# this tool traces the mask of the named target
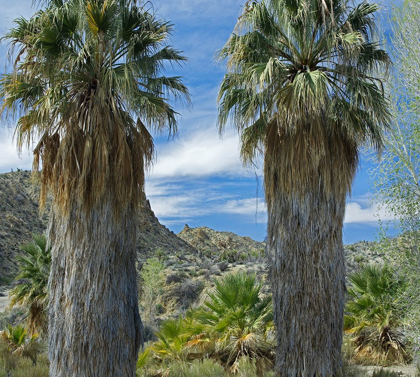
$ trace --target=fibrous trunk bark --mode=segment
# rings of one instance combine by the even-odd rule
[[[346,194],[353,175],[356,158],[352,150],[343,149],[343,144],[334,145],[327,138],[323,144],[309,133],[300,135],[279,135],[275,129],[272,135],[272,145],[267,146],[265,160],[265,174],[266,196],[268,208],[268,251],[270,258],[275,322],[277,330],[277,346],[275,372],[275,377],[321,377],[340,376],[342,365],[341,353],[345,286],[345,268],[342,238],[342,228],[345,209]],[[350,157],[342,158],[346,152],[353,153]],[[324,145],[325,149],[320,151],[320,145]]]
[[[49,228],[49,241],[52,246],[52,265],[49,286],[50,290],[49,303],[49,353],[51,377],[134,377],[138,352],[141,342],[141,330],[142,326],[138,310],[138,304],[135,261],[136,223],[136,212],[134,204],[116,212],[110,196],[95,204],[88,212],[82,203],[74,198],[66,214],[59,205],[53,205]]]

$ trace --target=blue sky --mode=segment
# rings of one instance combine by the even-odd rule
[[[171,42],[174,47],[183,51],[189,61],[175,74],[181,74],[192,95],[192,108],[179,106],[179,134],[172,140],[156,134],[157,159],[147,177],[146,192],[155,213],[161,222],[176,233],[180,231],[186,223],[191,227],[205,226],[222,231],[230,231],[262,241],[266,234],[266,213],[261,166],[256,170],[243,168],[240,162],[238,136],[228,125],[222,139],[218,134],[216,126],[217,110],[217,92],[224,73],[223,65],[214,61],[215,52],[223,46],[232,31],[245,0],[177,0],[161,0],[153,2],[155,13],[175,24],[175,28]],[[385,212],[372,203],[372,184],[368,172],[373,165],[363,158],[354,183],[352,195],[347,203],[344,231],[344,243],[351,243],[361,240],[372,240],[376,239],[378,215],[384,220],[390,219]],[[24,151],[19,157],[12,139],[11,123],[0,127],[0,173],[19,168],[30,169],[32,159],[29,151]],[[0,34],[10,27],[14,18],[21,16],[29,17],[36,10],[32,6],[32,0],[21,0],[13,2],[0,0],[1,9],[0,20]],[[0,68],[4,71],[6,64],[7,46],[4,42],[0,47]],[[386,0],[382,2],[381,19],[386,21],[391,9],[391,3]],[[383,22],[384,33],[389,33],[389,26]]]

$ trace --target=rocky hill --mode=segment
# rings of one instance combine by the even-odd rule
[[[242,237],[230,232],[221,232],[205,227],[191,228],[186,224],[183,230],[177,235],[182,239],[191,245],[200,252],[201,255],[210,259],[216,260],[225,258],[234,261],[241,258],[246,259],[247,256],[263,256],[265,249],[265,243],[259,242],[254,240],[249,237]]]
[[[12,173],[0,174],[0,282],[7,282],[14,274],[16,270],[15,256],[19,251],[19,245],[30,240],[33,233],[40,233],[44,231],[46,226],[47,217],[39,215],[37,198],[39,190],[31,184],[31,173],[26,171]]]
[[[38,207],[39,187],[31,179],[31,171],[19,171],[4,174],[0,174],[0,285],[9,282],[14,276],[16,272],[15,256],[20,252],[19,246],[31,240],[31,234],[44,232],[47,225],[49,209],[47,205],[42,216],[40,216]],[[171,231],[158,222],[147,200],[145,204],[139,212],[138,235],[138,258],[141,262],[158,250],[168,253],[177,253],[195,256],[199,253],[195,248],[177,236]]]
[[[165,261],[168,265],[180,267],[189,265],[197,270],[201,268],[218,272],[217,264],[224,263],[238,265],[248,265],[264,269],[265,244],[254,240],[248,237],[241,237],[231,232],[219,232],[206,227],[190,228],[188,225],[177,235],[159,223],[147,200],[139,214],[138,237],[138,259],[140,266],[151,256],[165,256]],[[27,171],[19,171],[4,174],[0,174],[0,285],[9,282],[14,276],[16,272],[16,265],[15,258],[21,244],[30,240],[33,233],[40,233],[44,231],[47,223],[48,205],[42,216],[39,215],[38,206],[39,187],[31,181],[31,173]],[[360,242],[345,247],[348,271],[354,270],[358,264],[375,261],[379,262],[383,259],[375,250],[372,243]]]

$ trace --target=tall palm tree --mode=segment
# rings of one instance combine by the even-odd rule
[[[16,132],[18,144],[39,140],[34,149],[34,168],[42,162],[41,182],[41,204],[48,189],[54,196],[47,235],[52,246],[52,264],[49,282],[49,344],[50,372],[51,376],[134,376],[138,350],[142,341],[136,282],[136,217],[143,198],[144,171],[153,158],[153,139],[148,129],[176,131],[176,113],[169,103],[172,98],[188,98],[188,93],[180,78],[162,76],[166,63],[179,64],[186,59],[167,43],[173,25],[158,18],[147,9],[151,4],[142,6],[133,0],[48,0],[45,7],[28,20],[23,18],[15,19],[15,26],[6,35],[15,51],[13,71],[1,78],[1,94],[3,113],[18,117]]]
[[[51,261],[51,249],[47,247],[47,238],[43,235],[33,235],[33,241],[25,244],[21,248],[24,254],[17,257],[19,268],[19,272],[15,279],[16,284],[10,293],[11,299],[11,306],[18,304],[24,304],[29,307],[28,324],[30,333],[33,334],[37,331],[41,330],[45,331],[47,327],[46,309],[48,301],[48,295],[47,288],[50,271]]]
[[[388,102],[382,90],[382,71],[389,63],[389,57],[376,40],[374,14],[379,6],[365,2],[351,8],[346,0],[255,0],[247,2],[233,33],[220,53],[220,59],[227,60],[227,72],[221,85],[219,96],[219,117],[220,131],[224,129],[230,115],[241,137],[241,154],[245,164],[254,161],[260,154],[264,154],[264,181],[268,215],[267,245],[271,261],[271,274],[278,345],[277,349],[276,372],[278,376],[333,376],[340,369],[345,281],[342,229],[346,196],[349,192],[357,168],[360,145],[368,141],[379,150],[382,145],[382,131],[389,123]]]

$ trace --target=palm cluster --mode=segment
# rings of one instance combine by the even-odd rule
[[[195,359],[212,358],[221,363],[234,374],[239,365],[240,358],[247,357],[255,363],[258,375],[262,375],[263,371],[273,366],[274,354],[274,344],[271,296],[263,297],[261,293],[261,283],[257,282],[255,276],[243,273],[225,275],[222,279],[216,281],[214,290],[208,293],[203,305],[188,312],[186,317],[168,321],[164,323],[157,334],[158,340],[151,348],[159,359],[191,360]]]
[[[136,6],[136,2],[131,0],[94,0],[90,1],[74,0],[50,0],[45,10],[38,11],[30,20],[22,18],[15,20],[15,27],[5,35],[16,51],[14,71],[1,77],[1,89],[2,111],[19,117],[16,133],[19,146],[34,139],[40,140],[34,149],[34,165],[36,169],[42,159],[43,201],[48,187],[52,188],[58,202],[65,207],[70,197],[80,197],[88,209],[112,188],[120,194],[113,197],[115,208],[139,199],[144,181],[144,167],[150,163],[153,156],[153,139],[147,128],[161,130],[167,126],[171,132],[176,132],[176,113],[168,101],[169,97],[189,96],[179,77],[166,77],[160,74],[166,62],[174,64],[181,63],[186,59],[166,43],[173,28],[171,24],[159,19],[145,8]]]

